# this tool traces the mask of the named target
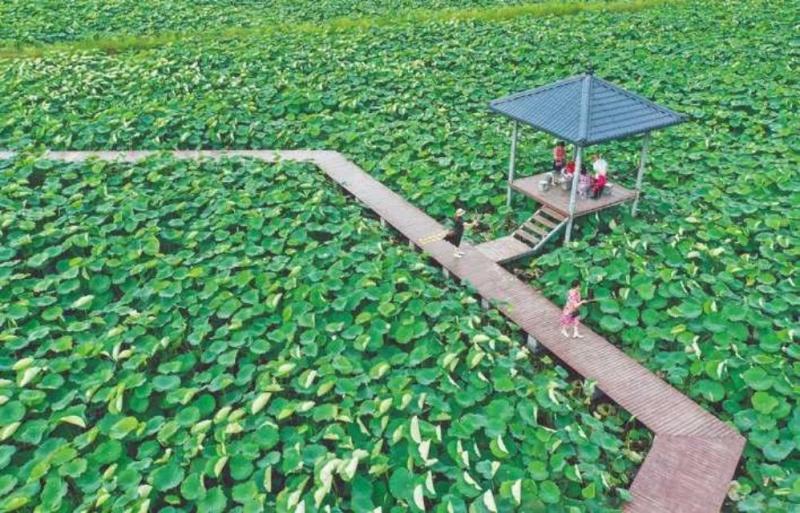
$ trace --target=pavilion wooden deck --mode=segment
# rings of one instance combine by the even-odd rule
[[[655,433],[654,441],[630,488],[633,498],[624,508],[629,513],[704,513],[718,511],[721,507],[746,440],[732,428],[709,413],[596,333],[584,328],[585,339],[565,339],[559,332],[560,308],[469,244],[462,247],[466,255],[459,259],[453,258],[453,247],[443,240],[425,244],[424,250],[453,276],[472,285],[485,300],[493,302],[510,319],[567,365],[583,376],[596,381],[601,390]],[[177,151],[172,153],[178,158],[218,158],[228,156],[241,156],[271,161],[278,159],[310,161],[413,243],[445,228],[335,151]],[[156,152],[47,152],[43,158],[73,161],[85,160],[90,157],[136,161]],[[0,152],[0,159],[10,158],[13,154]]]
[[[551,188],[545,192],[539,190],[540,181],[545,180],[549,172],[517,179],[511,183],[511,188],[534,200],[541,205],[546,206],[565,216],[569,216],[569,207],[570,193],[557,186]],[[628,189],[617,183],[609,182],[611,186],[608,194],[604,195],[597,199],[585,199],[577,198],[575,213],[575,218],[615,206],[628,201],[633,201],[636,197],[636,191]]]

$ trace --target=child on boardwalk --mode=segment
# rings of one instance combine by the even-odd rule
[[[569,326],[573,329],[572,338],[584,338],[578,331],[578,326],[580,315],[579,310],[580,306],[587,302],[581,299],[580,286],[580,280],[573,280],[572,287],[568,293],[566,302],[563,309],[561,319],[561,332],[563,336],[569,338],[568,330]]]
[[[454,245],[456,249],[455,248],[454,258],[460,258],[465,254],[459,250],[460,244],[464,233],[465,227],[473,227],[478,221],[474,221],[470,223],[464,223],[464,218],[465,210],[461,208],[458,208],[455,213],[454,220],[454,226],[444,239]]]

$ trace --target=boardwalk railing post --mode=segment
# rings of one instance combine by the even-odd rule
[[[534,353],[535,353],[539,352],[540,348],[539,342],[530,334],[527,334],[526,339],[526,344],[529,349]]]
[[[511,207],[512,189],[512,183],[514,179],[516,153],[516,149],[518,136],[518,122],[515,121],[513,125],[511,140],[511,144],[508,175],[507,192],[507,199],[506,206]]]
[[[572,187],[571,185],[569,208],[569,214],[565,234],[564,242],[566,244],[570,242],[576,204],[576,199],[577,191],[582,164],[583,148],[578,146],[576,151],[575,170],[573,174]]]
[[[640,194],[642,189],[643,177],[645,169],[650,138],[650,134],[648,131],[644,136],[643,142],[641,150],[639,167],[636,181],[635,196],[631,211],[632,216],[636,216]]]

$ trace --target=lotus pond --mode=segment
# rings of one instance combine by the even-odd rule
[[[738,2],[687,2],[630,13],[585,13],[574,16],[523,17],[501,22],[434,23],[315,34],[286,32],[270,37],[210,40],[191,37],[157,49],[111,55],[90,51],[0,62],[0,147],[69,149],[270,148],[337,149],[434,217],[444,219],[460,201],[482,222],[473,239],[495,238],[531,213],[532,205],[520,199],[506,211],[503,186],[510,126],[487,112],[486,101],[579,72],[590,62],[599,75],[693,117],[692,122],[654,135],[640,218],[632,219],[624,209],[581,220],[575,245],[558,248],[523,266],[519,272],[559,303],[568,282],[579,272],[600,301],[589,309],[587,323],[718,416],[736,425],[749,440],[725,510],[779,513],[800,511],[800,367],[797,337],[800,290],[796,282],[800,244],[799,129],[796,86],[798,59],[795,19],[800,18],[798,2],[746,0]],[[553,140],[526,130],[520,144],[520,174],[533,174],[546,165]],[[603,146],[614,179],[630,185],[637,155],[637,140]]]
[[[308,22],[324,22],[343,17],[353,18],[401,13],[411,10],[432,10],[521,4],[523,0],[395,0],[389,3],[378,0],[322,0],[313,2],[285,0],[150,0],[143,2],[132,0],[76,0],[66,3],[40,1],[6,0],[0,6],[0,41],[11,43],[47,43],[60,41],[83,40],[114,35],[136,35],[193,30],[218,30],[222,27],[238,28]]]
[[[531,355],[496,311],[484,311],[467,291],[447,281],[418,254],[406,249],[335,188],[311,165],[234,160],[218,163],[177,161],[164,157],[132,165],[99,162],[67,165],[21,158],[0,171],[2,226],[0,265],[2,340],[0,398],[0,491],[4,511],[34,507],[42,511],[268,511],[462,511],[507,511],[524,502],[523,511],[600,511],[620,504],[628,481],[649,442],[649,435],[612,406],[590,404],[591,391],[545,357]]]

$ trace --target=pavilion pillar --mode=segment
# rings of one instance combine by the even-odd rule
[[[583,147],[578,146],[576,151],[575,162],[575,171],[573,175],[572,184],[570,192],[569,215],[567,222],[564,240],[565,244],[570,242],[576,205],[578,184],[579,184],[580,171],[582,166]]]
[[[639,198],[641,192],[649,144],[650,138],[650,134],[648,131],[644,136],[641,150],[640,159],[635,188],[635,196],[631,211],[632,216],[636,216]]]
[[[507,207],[511,207],[512,189],[512,183],[514,179],[516,153],[516,149],[518,137],[518,122],[514,120],[511,139],[511,145],[509,161],[508,179],[507,186],[507,201],[506,203]]]

